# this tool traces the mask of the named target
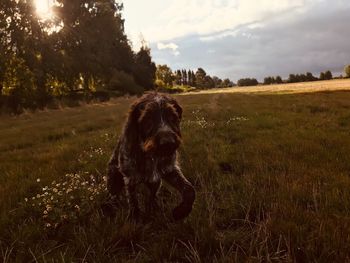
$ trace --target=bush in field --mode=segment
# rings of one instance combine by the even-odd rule
[[[306,75],[307,82],[308,81],[316,81],[317,80],[316,76],[315,78],[311,72],[307,72]]]
[[[327,70],[329,71],[323,72],[321,72],[320,75],[319,79],[322,80],[331,80],[333,77],[331,71]]]
[[[3,79],[3,90],[2,92],[5,96],[5,104],[12,112],[16,113],[20,113],[23,108],[31,108],[35,107],[34,101],[35,95],[36,90],[34,84],[34,75],[30,70],[25,64],[24,60],[16,57],[12,57],[7,61]]]
[[[258,85],[258,83],[257,79],[253,78],[246,78],[238,80],[237,85],[240,86],[254,86]]]
[[[157,79],[155,82],[155,85],[156,89],[163,88],[167,87],[166,86],[166,85],[161,79]]]
[[[345,66],[344,71],[347,78],[350,78],[350,65],[346,65],[348,66]]]
[[[325,79],[327,80],[331,80],[333,77],[332,72],[331,74],[331,70],[330,72],[329,70],[325,72]]]
[[[136,94],[140,94],[144,91],[142,87],[137,84],[132,76],[128,74],[123,71],[117,71],[115,70],[112,75],[107,87],[108,90],[117,91],[122,91],[123,93]]]
[[[306,74],[290,74],[288,80],[289,83],[305,82],[310,81],[314,81],[319,80],[316,77],[315,78],[311,72],[307,72]],[[325,79],[325,73],[322,72],[320,76],[320,79]]]
[[[264,80],[263,84],[265,85],[269,85],[274,83],[274,78],[272,77],[265,77]]]
[[[235,85],[230,79],[226,78],[222,81],[221,87],[225,88],[230,87],[236,86]]]

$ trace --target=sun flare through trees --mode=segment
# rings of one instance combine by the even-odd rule
[[[52,8],[52,2],[49,0],[34,0],[34,2],[36,10],[37,15],[41,18],[39,19],[49,20],[53,18],[54,14]]]

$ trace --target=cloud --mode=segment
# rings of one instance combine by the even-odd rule
[[[160,42],[156,44],[158,45],[157,46],[158,50],[167,50],[167,49],[171,50],[173,55],[177,56],[181,54],[180,53],[178,50],[179,46],[174,43],[171,43],[165,44],[161,42]]]
[[[285,11],[292,12],[296,10],[301,11],[310,0],[218,0],[187,0],[167,1],[165,2],[170,3],[166,9],[161,12],[154,21],[154,24],[144,29],[144,33],[147,39],[151,42],[163,41],[182,37],[190,35],[201,35],[201,36],[228,30],[233,30],[238,27],[245,24],[251,24],[251,26],[261,26],[258,21],[262,21],[269,17],[285,12]]]
[[[170,49],[174,51],[176,51],[178,49],[178,45],[177,45],[173,43],[163,44],[165,43],[159,42],[157,45],[158,49],[161,50],[166,49]]]
[[[283,12],[260,21],[242,24],[234,28],[201,35],[195,34],[177,38],[175,42],[181,44],[181,57],[176,58],[158,50],[151,46],[154,60],[167,64],[174,69],[183,68],[194,68],[203,67],[210,75],[217,75],[222,78],[229,77],[234,80],[244,77],[256,77],[261,80],[266,76],[279,75],[286,78],[291,73],[304,73],[308,71],[318,75],[320,71],[330,70],[337,74],[341,73],[343,66],[350,63],[350,29],[347,23],[350,11],[350,2],[343,0],[334,0],[331,4],[327,1],[315,0],[306,5],[301,9],[297,8],[292,12]]]

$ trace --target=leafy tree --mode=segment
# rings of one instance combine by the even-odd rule
[[[271,76],[264,78],[264,80],[263,84],[266,85],[275,84],[279,84],[283,83],[283,81],[281,77],[280,76],[274,77],[269,77]],[[293,78],[298,78],[297,76],[293,76]]]
[[[293,83],[297,82],[297,78],[295,74],[290,74],[288,80],[289,83]]]
[[[147,90],[153,89],[155,80],[156,68],[155,63],[152,62],[152,59],[150,53],[150,49],[144,46],[143,46],[137,54],[136,53],[135,60],[135,64],[136,62],[134,73],[135,79],[137,84],[143,87]]]
[[[58,47],[58,51],[64,51],[63,63],[64,72],[69,72],[68,81],[68,86],[74,86],[75,79],[78,79],[81,74],[84,80],[85,89],[88,89],[87,85],[90,79],[94,77],[99,77],[106,83],[112,76],[114,70],[121,70],[131,74],[135,70],[141,70],[133,68],[134,60],[133,53],[124,32],[124,22],[121,16],[123,5],[110,0],[79,0],[75,1],[65,0],[58,0],[58,5],[56,9],[58,23],[62,23],[64,26],[57,34],[59,40],[63,40]],[[136,55],[135,60],[141,57]],[[72,91],[75,88],[71,87]]]
[[[88,95],[100,89],[108,88],[113,90],[117,88],[124,92],[126,87],[131,86],[130,90],[140,90],[140,85],[148,89],[153,87],[155,76],[155,66],[151,58],[149,49],[144,46],[135,54],[132,49],[124,31],[124,21],[121,15],[124,6],[113,0],[56,0],[54,8],[55,18],[51,21],[43,21],[36,14],[33,0],[2,0],[0,4],[0,91],[7,98],[10,93],[19,96],[27,96],[29,87],[31,91],[31,107],[42,107],[54,96],[60,96],[83,91]],[[15,80],[18,73],[8,74],[12,70],[16,72],[22,72],[28,81]],[[11,62],[12,69],[8,69],[9,61],[19,61],[18,65]],[[19,103],[27,107],[29,103]],[[23,97],[22,102],[27,100]]]
[[[6,69],[4,73],[4,80],[3,85],[8,88],[5,91],[5,95],[8,95],[7,106],[15,113],[20,113],[23,108],[35,108],[34,93],[33,94],[34,86],[34,76],[33,74],[26,65],[24,60],[13,56],[7,61],[6,65]]]
[[[322,72],[321,71],[319,79],[321,80],[325,80],[326,79],[325,74],[326,73]]]
[[[215,86],[215,84],[211,76],[207,75],[205,77],[205,82],[204,86],[205,84],[204,88],[208,89],[216,87]]]
[[[264,80],[263,84],[265,85],[269,85],[274,83],[274,81],[273,77],[265,77]]]
[[[182,83],[182,75],[180,70],[176,70],[175,74],[174,75],[175,84],[177,85],[181,85]]]
[[[44,87],[45,83],[45,72],[48,68],[42,65],[42,57],[41,52],[45,38],[45,34],[36,16],[34,15],[35,9],[33,5],[33,1],[15,1],[5,0],[0,2],[0,56],[4,59],[0,59],[0,80],[2,89],[10,89],[14,87],[5,86],[14,82],[23,84],[23,82],[14,81],[5,78],[5,72],[9,72],[12,70],[20,72],[25,68],[25,72],[29,74],[32,83],[24,87],[16,86],[16,93],[13,89],[10,93],[19,96],[26,94],[26,92],[20,92],[19,89],[27,89],[31,87],[31,93],[33,101],[30,105],[35,105],[34,100],[38,101],[41,96],[47,97],[47,92]],[[18,65],[11,63],[4,63],[4,61],[21,61]],[[29,103],[20,104],[24,106],[29,106]],[[13,69],[6,69],[10,64]],[[7,78],[15,75],[7,74]],[[22,98],[25,102],[28,98]]]
[[[344,67],[345,76],[348,78],[350,78],[350,65],[348,65]]]
[[[222,85],[223,88],[229,87],[233,87],[234,85],[234,83],[229,79],[227,78],[223,80]]]
[[[299,83],[300,82],[304,82],[307,81],[307,76],[304,74],[300,74],[298,78]]]
[[[193,79],[191,70],[188,70],[187,74],[188,78],[188,84],[189,86],[193,86]]]
[[[237,85],[240,86],[254,86],[258,85],[258,81],[254,78],[245,78],[238,80]]]
[[[195,74],[193,70],[188,71],[191,73],[189,73],[190,77],[190,81],[189,85],[192,86],[196,86],[196,78]]]
[[[313,74],[309,72],[307,72],[306,75],[306,80],[309,81],[313,81],[317,80],[317,78],[313,76]]]
[[[164,85],[168,86],[172,86],[172,85],[174,78],[172,70],[166,65],[159,65],[157,66],[156,75],[156,79],[161,80],[164,84]]]
[[[275,80],[275,83],[278,84],[282,84],[283,82],[282,78],[279,76],[277,76]]]
[[[325,72],[324,75],[325,79],[327,80],[331,80],[333,77],[331,71],[329,71],[329,70]]]
[[[212,78],[213,84],[214,82],[214,87],[217,88],[221,88],[223,83],[223,81],[218,77],[217,76],[213,76]]]
[[[199,88],[206,88],[207,84],[206,86],[206,73],[203,68],[198,68],[195,74],[195,86]]]
[[[137,84],[133,76],[122,71],[114,70],[112,77],[111,77],[107,86],[109,90],[123,94],[127,93],[130,94],[141,94],[144,92],[144,88]]]

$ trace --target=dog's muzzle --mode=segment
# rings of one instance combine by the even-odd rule
[[[179,139],[177,134],[170,132],[164,132],[162,133],[158,133],[156,137],[156,142],[157,147],[160,153],[164,153],[165,154],[169,152],[169,153],[173,153],[179,147],[180,143],[180,139]]]
[[[154,153],[158,155],[169,155],[174,153],[180,145],[181,143],[181,139],[176,133],[169,131],[160,131],[153,137],[147,140],[146,141],[143,148],[145,152],[150,152]]]

